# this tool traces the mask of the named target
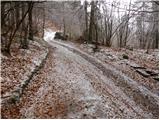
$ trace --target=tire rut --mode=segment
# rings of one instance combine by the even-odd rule
[[[89,56],[89,55],[74,48],[66,45],[62,43],[56,42],[57,41],[53,42],[52,40],[52,43],[54,43],[64,47],[73,52],[79,55],[88,61],[99,69],[103,72],[104,76],[106,76],[112,80],[115,84],[118,87],[130,98],[134,100],[136,104],[138,104],[141,108],[142,109],[148,113],[150,113],[152,114],[154,118],[158,118],[159,114],[158,96],[157,96],[151,92],[146,88],[144,86],[138,85],[135,81],[124,75],[115,69],[112,69],[112,66],[108,66],[108,68],[106,68],[106,67],[101,61],[93,59],[95,57]],[[131,106],[130,105],[128,102],[124,101],[123,102],[136,113],[141,116],[141,114],[137,113],[135,109]]]

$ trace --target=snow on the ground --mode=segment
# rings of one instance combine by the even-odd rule
[[[101,71],[96,67],[80,56],[61,46],[60,45],[52,44],[52,46],[57,48],[50,55],[49,59],[45,65],[43,70],[40,71],[39,75],[35,76],[31,83],[24,94],[20,103],[17,108],[19,114],[13,117],[18,118],[142,118],[140,117],[147,118],[152,118],[152,115],[148,115],[137,106],[135,105],[134,101],[129,98],[118,88],[114,84],[110,79],[105,77]],[[4,111],[5,115],[11,115],[10,113],[5,113],[8,111]],[[129,105],[126,104],[127,101],[130,101]],[[123,96],[126,99],[123,102]],[[13,112],[12,115],[14,115],[17,113]]]
[[[56,32],[54,32],[50,29],[45,29],[44,34],[44,40],[48,42],[53,40]]]
[[[1,60],[1,66],[2,64],[1,70],[1,74],[2,78],[1,83],[1,92],[2,98],[7,95],[9,94],[20,86],[21,83],[22,85],[24,81],[28,79],[28,78],[31,74],[35,68],[36,66],[40,65],[40,64],[47,54],[48,53],[48,49],[45,47],[34,41],[30,41],[29,45],[29,49],[25,50],[26,49],[19,49],[19,44],[15,43],[14,42],[11,48],[11,51],[12,57],[8,58],[6,57],[2,57]]]
[[[75,79],[81,82],[76,82],[77,86],[75,86],[75,89],[77,89],[77,87],[80,92],[83,90],[84,92],[84,97],[87,92],[86,99],[84,98],[85,101],[88,98],[93,98],[89,96],[93,95],[88,91],[92,91],[95,89],[91,90],[90,89],[88,85],[88,80],[91,84],[92,81],[94,83],[95,81],[99,83],[103,89],[107,89],[106,90],[105,92],[109,92],[111,94],[116,98],[118,98],[118,100],[114,100],[119,107],[123,109],[125,113],[132,116],[133,114],[133,117],[135,113],[134,112],[136,111],[143,116],[148,117],[153,115],[148,115],[138,106],[137,106],[135,102],[124,94],[120,89],[116,87],[112,81],[108,78],[105,77],[102,72],[90,63],[84,59],[80,56],[75,55],[71,52],[69,51],[65,48],[58,46],[56,46],[57,48],[62,49],[61,52],[63,51],[64,53],[58,62],[57,66],[58,67],[56,68],[61,70],[59,72],[63,75],[71,76],[70,79],[68,77],[64,77],[69,79],[67,80],[75,81]],[[66,66],[65,64],[61,65],[62,64],[64,60],[63,59],[64,55],[67,60],[74,60],[70,63],[75,63],[75,67],[71,66],[73,67],[67,69],[63,68]],[[128,102],[129,105],[133,107],[135,111],[129,110],[131,111],[127,111],[127,109],[124,103],[122,102],[123,100],[127,102]],[[76,72],[76,68],[81,68],[81,71],[78,71]],[[93,76],[90,78],[86,79],[86,76]],[[75,77],[74,75],[74,71],[75,72],[77,73]],[[80,96],[75,97],[80,99],[78,100],[81,100],[82,99],[78,97]],[[103,108],[104,104],[100,107]],[[80,75],[78,78],[77,75],[80,74]],[[60,64],[62,67],[62,68],[59,66]],[[100,94],[104,94],[103,92]],[[104,108],[105,110],[108,108]],[[99,118],[103,118],[102,116]],[[59,52],[58,56],[60,54]],[[73,79],[73,80],[71,79],[72,77]],[[83,82],[83,84],[80,83]],[[93,85],[89,84],[91,85],[90,87]],[[105,88],[108,87],[108,89]],[[91,101],[91,99],[88,100]],[[97,88],[96,84],[95,85]],[[96,106],[95,109],[96,111]],[[57,69],[56,71],[58,71]],[[79,79],[80,77],[80,81]],[[104,118],[106,118],[105,116]],[[63,61],[60,61],[61,60]],[[108,102],[109,104],[109,101]]]
[[[147,69],[157,72],[158,70],[158,65],[159,61],[158,56],[159,56],[158,52],[160,51],[156,50],[150,50],[148,54],[147,55],[146,50],[139,50],[133,49],[133,51],[122,48],[123,49],[118,49],[110,48],[100,47],[100,51],[94,53],[91,47],[90,46],[92,45],[82,44],[78,47],[80,47],[80,49],[94,56],[105,63],[113,65],[113,66],[121,71],[122,71],[127,75],[133,79],[139,82],[143,85],[147,87],[147,88],[153,90],[151,91],[157,94],[159,90],[159,87],[158,82],[151,78],[145,78],[137,73],[134,69],[130,67],[130,64],[134,64],[141,67],[145,67]],[[127,55],[129,58],[130,59],[125,59],[124,60],[123,55]]]
[[[133,64],[137,64],[137,65],[153,71],[158,71],[158,66],[159,60],[158,55],[159,57],[159,50],[148,50],[148,52],[147,54],[147,50],[138,49],[128,50],[130,49],[121,48],[123,49],[115,48],[108,48],[100,46],[100,51],[94,53],[92,48],[95,46],[91,44],[80,44],[82,45],[77,44],[67,41],[57,40],[53,40],[55,41],[51,41],[50,43],[54,42],[68,47],[74,50],[74,49],[80,51],[78,50],[80,49],[83,54],[86,54],[83,52],[86,52],[95,57],[93,59],[99,58],[96,60],[98,61],[102,61],[102,62],[110,65],[120,71],[133,80],[134,83],[138,83],[137,85],[141,86],[142,84],[142,88],[145,87],[150,90],[154,94],[159,95],[159,82],[155,80],[151,77],[146,78],[139,74],[132,68],[129,65],[129,63]],[[129,58],[130,59],[125,59],[124,60],[123,55],[127,55]],[[78,49],[76,48],[80,48]]]
[[[117,64],[110,63],[110,65],[112,65],[112,67],[104,64],[102,65],[107,67],[105,68],[109,70],[110,71],[112,71],[112,73],[107,73],[111,75],[108,76],[112,76],[114,81],[117,86],[121,87],[121,90],[122,88],[124,92],[131,97],[133,95],[134,97],[138,96],[136,94],[140,94],[144,96],[142,97],[138,99],[142,99],[143,103],[144,101],[143,105],[146,106],[144,103],[150,105],[149,106],[149,109],[155,114],[153,115],[157,115],[157,107],[156,107],[158,104],[158,90],[156,89],[159,89],[158,82],[152,79],[150,82],[150,79],[147,83],[146,81],[147,77],[145,80],[142,76],[135,74],[134,76],[138,77],[137,78],[131,77],[133,76],[132,74],[136,72],[133,72],[135,71],[126,67],[125,68],[121,66],[114,66]],[[58,40],[57,42],[57,40],[52,43],[56,44],[58,44],[57,43],[74,51],[74,50],[79,51],[75,46],[76,45],[72,45],[68,42],[63,42]],[[120,52],[121,56],[118,58],[121,60],[125,60],[123,59],[122,58],[122,54],[124,54]],[[137,98],[134,98],[139,104],[142,104]],[[121,86],[121,84],[126,84],[126,83],[128,84],[127,86],[125,85],[125,88],[123,85]],[[118,79],[116,78],[115,80],[115,78],[118,74],[119,75]],[[84,52],[80,51],[80,53],[84,53],[82,54],[86,55]],[[119,56],[118,50],[117,52],[116,50],[117,56]],[[95,59],[100,62],[98,59],[94,58],[92,59]],[[143,97],[144,97],[147,96],[148,96],[147,99]],[[145,110],[148,110],[148,108],[145,108]],[[118,61],[114,60],[115,63]],[[150,102],[151,103],[148,103],[148,99]],[[103,63],[104,61],[100,59]],[[135,95],[135,92],[136,90],[137,92]],[[133,93],[130,92],[128,91],[132,91]],[[133,73],[131,74],[127,74],[129,73]],[[114,50],[113,53],[115,52]],[[114,69],[112,68],[115,67]],[[127,59],[126,61],[128,61]],[[106,72],[105,74],[107,74]],[[127,91],[126,89],[127,87]],[[151,88],[151,92],[150,90]],[[94,57],[94,54],[93,55]],[[112,57],[112,54],[111,55]],[[121,71],[123,72],[120,72]],[[138,78],[138,81],[137,79]],[[146,86],[147,85],[149,86]]]
[[[15,108],[2,110],[3,114],[6,118],[68,118],[158,118],[157,110],[157,95],[156,95],[146,88],[146,86],[142,84],[134,78],[130,79],[130,75],[124,72],[133,72],[129,68],[120,64],[115,64],[119,61],[124,61],[121,63],[127,63],[130,59],[129,55],[129,60],[125,60],[122,58],[123,52],[119,50],[113,50],[104,48],[94,54],[90,48],[94,46],[90,44],[87,48],[82,45],[79,47],[73,43],[68,42],[59,40],[53,40],[52,35],[49,35],[53,31],[49,31],[45,37],[48,42],[54,49],[50,53],[47,61],[44,67],[33,79],[27,88],[22,97],[21,103],[16,104]],[[101,69],[106,69],[107,71],[106,73]],[[155,98],[155,100],[153,102],[151,98]],[[145,98],[141,97],[144,93]],[[130,83],[128,85],[124,83]],[[140,93],[136,92],[139,90]],[[133,62],[135,60],[131,59]],[[101,64],[102,66],[97,66]],[[135,55],[137,54],[131,53]],[[89,51],[86,50],[90,49]]]
[[[88,51],[88,49],[90,49],[94,46],[92,45],[85,45],[87,44],[81,45],[79,47],[79,45],[66,41],[59,40],[55,40],[49,43],[53,43],[52,42],[57,43],[66,46],[74,50],[74,49],[78,51],[80,50],[76,48],[80,48],[80,49],[83,54],[87,54],[85,52],[89,53],[90,55],[94,56],[93,60],[94,59],[98,58],[97,61],[101,61],[104,63],[110,64],[112,66],[111,69],[114,67],[118,70],[121,71],[128,76],[133,79],[133,82],[137,82],[139,85],[140,86],[142,85],[153,92],[157,96],[159,93],[159,82],[158,82],[152,78],[145,78],[136,72],[126,64],[129,62],[135,63],[138,64],[143,67],[143,65],[143,64],[140,63],[150,64],[149,65],[145,65],[144,67],[148,68],[146,69],[158,70],[158,65],[157,67],[158,61],[158,60],[153,56],[157,53],[158,55],[158,51],[157,50],[151,51],[149,55],[144,52],[146,50],[134,50],[132,51],[124,49],[120,50],[121,49],[106,48],[102,47],[99,52],[94,53],[93,51],[91,52]],[[123,54],[125,54],[129,56],[129,59],[125,59],[123,58]],[[146,56],[151,56],[155,58],[152,59],[147,59]],[[139,51],[138,56],[137,53],[136,55],[137,51]],[[139,54],[142,56],[141,58],[139,55]],[[154,55],[151,54],[154,53]],[[144,54],[146,55],[143,55]]]
[[[157,62],[160,60],[158,59],[159,55],[157,49],[155,50],[148,50],[150,51],[147,55],[146,50],[139,49],[135,50],[137,49],[129,50],[124,48],[118,49],[120,48],[115,49],[117,48],[112,48],[104,47],[100,46],[100,51],[99,51],[95,53],[94,53],[92,48],[93,48],[94,45],[92,44],[82,44],[78,46],[80,47],[80,48],[85,51],[91,54],[104,61],[106,60],[111,62],[115,62],[116,60],[116,62],[120,60],[123,60],[123,56],[122,56],[123,54],[128,55],[129,59],[130,60],[134,60],[134,62],[140,62],[141,60],[146,60],[147,62],[151,62],[153,61],[152,65],[153,67],[157,67],[157,68],[159,67],[154,64],[154,61]],[[142,61],[144,62],[146,61]],[[142,63],[138,63],[140,64]]]

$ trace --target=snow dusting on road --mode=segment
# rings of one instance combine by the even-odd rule
[[[158,111],[150,111],[153,109],[157,110],[157,103],[151,103],[147,98],[155,96],[148,89],[144,89],[147,97],[145,99],[141,97],[141,93],[137,93],[137,90],[134,85],[131,87],[126,85],[123,81],[128,82],[129,80],[133,83],[134,80],[130,79],[122,74],[121,72],[114,72],[117,74],[111,73],[110,69],[106,69],[107,64],[105,65],[98,60],[81,51],[74,46],[57,41],[53,39],[55,33],[48,29],[45,31],[45,35],[44,39],[50,44],[50,53],[45,65],[33,79],[29,85],[24,93],[20,102],[16,104],[16,106],[9,110],[3,111],[5,115],[9,118],[68,118],[88,118],[92,119],[97,118],[136,118],[157,118],[156,113]],[[125,86],[127,90],[132,89],[128,93],[124,91]],[[134,82],[137,86],[137,89],[140,86],[137,82]],[[117,80],[119,80],[118,85],[116,83]],[[157,101],[157,96],[154,97]],[[143,85],[142,88],[145,88]],[[150,105],[152,108],[151,110]]]

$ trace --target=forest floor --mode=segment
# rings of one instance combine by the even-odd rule
[[[1,54],[1,60],[2,64],[1,69],[1,73],[2,77],[1,82],[1,94],[2,98],[4,97],[8,97],[11,93],[12,92],[16,90],[19,86],[25,82],[25,80],[29,79],[29,77],[36,67],[39,66],[43,59],[46,57],[48,50],[45,46],[43,46],[37,42],[35,41],[30,41],[29,45],[29,49],[19,49],[19,47],[20,45],[16,42],[12,44],[11,49],[11,55],[13,56],[8,56],[8,57]]]
[[[58,40],[53,40],[51,35],[47,38],[50,46],[49,48],[50,50],[48,57],[45,64],[41,70],[35,75],[28,85],[20,99],[20,101],[6,107],[2,107],[2,117],[5,118],[159,118],[159,82],[157,77],[158,67],[158,50],[150,51],[149,54],[142,50],[132,50],[134,51],[123,49],[119,50],[110,48],[101,47],[100,51],[94,53],[92,50],[92,45],[80,44],[71,43]],[[128,55],[128,59],[124,59],[124,55]]]

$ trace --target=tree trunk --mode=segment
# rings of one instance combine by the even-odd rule
[[[93,25],[95,25],[96,38],[95,46],[95,50],[99,49],[98,48],[98,27],[97,23]]]
[[[66,30],[65,19],[63,17],[63,36],[67,35],[66,34]]]
[[[85,34],[85,38],[87,42],[88,36],[88,17],[87,8],[87,4],[88,4],[86,0],[85,1],[85,8],[84,6],[85,12],[85,20],[86,26],[85,30],[86,28],[85,32],[87,32]]]
[[[89,33],[88,38],[89,36],[88,41],[90,43],[91,43],[93,38],[92,39],[93,34],[92,36],[93,32],[93,28],[94,20],[94,1],[92,1],[91,4],[91,11],[90,20]]]
[[[1,25],[2,31],[5,24],[5,20],[4,15],[5,17],[4,13],[5,9],[5,3],[1,3]]]
[[[33,2],[31,1],[29,2],[28,3],[28,8],[30,8],[29,12],[28,13],[29,28],[29,34],[28,39],[31,40],[35,40],[33,38],[33,34],[32,21],[32,16]]]
[[[16,27],[18,27],[19,19],[20,15],[20,11],[19,6],[20,8],[19,2],[17,3],[16,12],[16,16],[15,14],[16,20]]]
[[[43,15],[43,24],[42,28],[43,26],[42,30],[43,29],[42,37],[43,39],[44,35],[45,30],[44,32],[45,28],[45,6],[44,4]]]
[[[25,18],[22,23],[22,34],[21,47],[23,49],[27,49],[28,47],[28,45],[27,42],[28,44],[27,39],[27,35],[28,31],[27,26]],[[22,18],[24,16],[26,8],[24,3],[23,5],[25,6],[23,7],[22,8]],[[28,7],[29,7],[29,6],[28,5]]]

